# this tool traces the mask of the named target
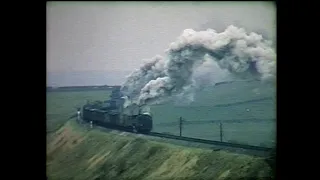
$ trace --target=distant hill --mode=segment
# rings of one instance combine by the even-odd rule
[[[80,91],[97,90],[110,90],[116,87],[120,87],[118,86],[113,86],[104,85],[100,86],[69,86],[57,87],[53,87],[49,86],[46,88],[47,92],[57,92],[74,91]]]
[[[83,86],[102,85],[106,85],[104,84],[112,85],[116,85],[120,84],[125,81],[127,75],[128,75],[132,72],[128,71],[120,71],[114,70],[116,71],[81,71],[59,72],[47,72],[47,86],[56,86],[54,87],[60,86],[58,87],[65,86]]]

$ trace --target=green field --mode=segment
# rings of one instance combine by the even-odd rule
[[[80,107],[85,104],[87,100],[93,101],[98,100],[102,100],[108,98],[111,92],[112,91],[82,91],[80,92],[47,92],[47,127],[47,133],[49,134],[55,131],[61,127],[68,119],[68,118],[76,112],[76,107],[78,106]]]
[[[194,102],[188,105],[182,105],[170,103],[163,105],[157,105],[151,108],[154,118],[154,124],[176,122],[176,125],[170,126],[155,126],[153,131],[162,132],[166,132],[174,134],[179,134],[179,130],[178,121],[180,116],[184,119],[188,121],[220,120],[223,124],[223,140],[255,145],[272,146],[275,140],[276,116],[275,89],[269,85],[252,82],[248,83],[244,82],[237,82],[230,84],[226,84],[211,88],[204,89],[197,93]],[[205,124],[200,124],[184,125],[182,133],[183,135],[188,136],[216,140],[220,139],[219,123],[207,123]],[[236,104],[238,102],[246,102],[252,100],[259,99],[269,97],[272,99],[255,102]],[[230,120],[238,120],[245,120],[240,123],[226,123]],[[244,121],[247,119],[254,119],[258,121]]]
[[[179,134],[179,130],[178,121],[180,116],[187,121],[214,120],[221,120],[223,123],[223,141],[234,142],[255,145],[270,146],[274,145],[275,137],[276,122],[271,119],[275,119],[276,108],[274,99],[269,99],[258,102],[251,102],[240,104],[234,104],[238,102],[243,102],[266,97],[270,97],[274,98],[275,89],[267,85],[261,84],[258,82],[237,82],[229,84],[225,84],[211,88],[204,89],[197,93],[194,103],[188,104],[180,104],[173,102],[160,105],[155,105],[151,107],[154,118],[154,131],[159,132],[165,132],[173,134]],[[47,133],[53,132],[63,125],[70,116],[75,113],[75,107],[85,104],[87,100],[93,101],[96,100],[106,100],[110,96],[110,91],[83,91],[79,92],[51,92],[47,93]],[[186,136],[202,138],[216,140],[220,139],[219,123],[204,123],[200,124],[184,125],[182,133]],[[227,120],[235,120],[237,119],[257,119],[257,121],[244,121],[240,123],[228,123]]]

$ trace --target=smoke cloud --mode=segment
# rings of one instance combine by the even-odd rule
[[[129,97],[130,101],[139,105],[148,104],[152,104],[166,100],[173,95],[187,97],[192,101],[193,99],[194,89],[211,80],[210,78],[205,79],[203,74],[199,73],[195,76],[197,69],[206,68],[214,63],[217,64],[221,71],[225,71],[237,78],[257,78],[263,81],[273,81],[276,76],[276,54],[271,46],[271,42],[263,39],[261,35],[254,33],[247,34],[243,28],[238,28],[231,25],[223,32],[219,33],[212,29],[197,32],[191,29],[187,29],[172,43],[166,51],[165,57],[157,56],[147,61],[138,69],[128,76],[126,81],[122,87],[122,92]]]
[[[149,60],[145,60],[145,62],[140,68],[136,70],[127,77],[125,82],[122,87],[122,93],[130,98],[131,98],[135,97],[139,95],[142,88],[148,83],[152,80],[166,76],[165,71],[164,62],[161,56],[159,55],[158,55],[153,58]]]

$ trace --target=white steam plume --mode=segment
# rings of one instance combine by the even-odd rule
[[[153,58],[149,60],[146,60],[144,64],[138,69],[129,75],[126,80],[122,87],[122,93],[130,98],[133,98],[139,95],[142,88],[148,83],[152,80],[154,80],[160,77],[164,77],[165,75],[164,70],[164,62],[161,57],[162,56],[158,55]]]
[[[218,33],[211,29],[197,32],[191,29],[185,29],[175,42],[171,43],[165,57],[157,56],[146,63],[139,69],[132,73],[127,79],[122,88],[122,92],[130,98],[134,102],[140,105],[147,104],[151,104],[160,101],[165,100],[173,95],[189,92],[194,92],[189,89],[200,84],[192,77],[196,68],[204,64],[207,61],[216,61],[219,67],[226,70],[231,74],[237,77],[243,78],[254,77],[263,80],[274,80],[276,75],[276,54],[271,46],[271,42],[264,40],[262,36],[255,33],[247,34],[244,29],[233,26],[229,26],[224,32]],[[210,55],[210,59],[205,57]]]

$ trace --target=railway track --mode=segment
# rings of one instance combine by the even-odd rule
[[[124,129],[120,129],[108,127],[97,125],[92,126],[106,132],[110,132],[111,130],[115,130],[121,132],[125,132],[129,133],[134,136],[142,137],[147,138],[151,140],[166,142],[179,145],[186,146],[200,147],[203,148],[211,149],[214,151],[224,150],[237,153],[250,155],[262,157],[269,157],[271,150],[272,152],[272,148],[242,144],[231,143],[211,140],[195,138],[190,137],[180,136],[170,134],[154,132],[151,132],[147,134],[143,133],[133,133],[132,131]],[[85,123],[89,127],[90,127],[88,123],[83,122],[83,126]]]
[[[256,146],[242,144],[238,144],[225,142],[217,141],[202,139],[188,137],[172,135],[168,134],[154,132],[150,132],[150,133],[146,135],[153,136],[164,138],[179,140],[191,142],[201,143],[205,144],[221,146],[229,147],[234,148],[239,148],[244,149],[258,151],[269,152],[273,149],[271,148]]]

